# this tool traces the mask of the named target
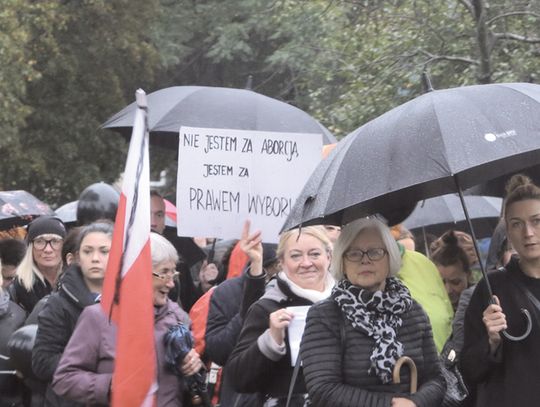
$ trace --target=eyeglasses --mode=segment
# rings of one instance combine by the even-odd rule
[[[62,249],[63,239],[57,238],[47,239],[41,238],[37,238],[32,241],[34,246],[37,250],[44,250],[49,243],[51,247],[51,248],[55,250]]]
[[[349,261],[354,262],[361,262],[366,254],[368,259],[372,261],[376,261],[380,260],[388,253],[386,249],[382,248],[372,248],[365,251],[358,249],[351,249],[344,253],[344,257]]]
[[[152,272],[152,275],[162,280],[167,281],[171,281],[178,276],[179,276],[180,273],[177,271],[173,271],[175,272],[160,274],[161,273]]]

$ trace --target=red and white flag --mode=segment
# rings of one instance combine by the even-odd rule
[[[113,234],[113,239],[103,290],[101,303],[104,311],[117,325],[116,357],[111,392],[112,407],[128,407],[153,406],[156,388],[156,362],[154,336],[154,323],[151,250],[150,245],[150,196],[148,132],[146,122],[147,108],[145,92],[140,89],[136,91],[137,109],[125,169],[122,189]]]

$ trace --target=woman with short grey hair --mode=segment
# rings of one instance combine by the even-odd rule
[[[376,218],[364,218],[352,222],[344,227],[334,247],[332,266],[337,281],[329,299],[318,303],[310,308],[301,345],[301,355],[305,381],[311,403],[319,407],[388,406],[398,407],[439,406],[443,398],[445,387],[428,317],[419,304],[413,300],[409,291],[395,276],[401,265],[399,249],[387,226]],[[418,369],[418,392],[411,394],[408,389],[412,379],[408,369],[401,369],[400,384],[393,384],[393,371],[399,359],[404,356],[413,359]]]

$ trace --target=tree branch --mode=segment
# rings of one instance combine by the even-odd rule
[[[505,13],[495,16],[488,20],[486,22],[487,25],[491,25],[494,22],[500,19],[512,16],[523,15],[531,16],[536,18],[540,18],[540,14],[534,12],[528,11],[513,11],[515,12],[511,12]]]
[[[535,43],[540,43],[540,38],[530,37],[528,37],[512,33],[494,33],[494,38],[497,40],[505,40],[503,39],[509,40],[513,40],[528,43],[534,44]]]
[[[479,61],[464,57],[445,55],[438,55],[432,54],[427,51],[423,50],[419,50],[422,54],[426,55],[429,59],[423,63],[426,66],[432,63],[444,60],[447,61],[464,63],[474,65],[479,65]]]
[[[459,2],[460,3],[466,7],[466,8],[473,17],[474,19],[475,17],[475,13],[473,5],[471,4],[469,0],[458,0]]]

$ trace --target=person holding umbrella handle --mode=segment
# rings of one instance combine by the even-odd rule
[[[390,406],[395,407],[440,407],[445,391],[445,386],[429,320],[423,309],[412,297],[407,287],[395,276],[401,267],[401,257],[399,249],[388,227],[375,216],[356,220],[344,226],[335,245],[331,269],[337,282],[329,299],[320,302],[311,307],[308,313],[300,352],[303,364],[304,377],[310,400],[315,406],[322,407]],[[414,375],[407,369],[397,370],[398,380],[393,381],[393,372],[404,356],[412,359],[416,365],[418,373],[418,389],[413,393],[410,389],[410,384],[415,382]]]
[[[488,275],[489,282],[496,294],[492,296],[485,280],[479,282],[473,294],[465,316],[465,337],[460,363],[462,373],[466,382],[470,388],[476,388],[476,406],[495,406],[540,405],[540,392],[537,387],[540,382],[540,351],[538,346],[540,336],[540,188],[532,183],[530,179],[522,175],[515,175],[509,182],[507,189],[508,193],[504,203],[504,218],[508,239],[518,255],[513,256],[505,267],[493,272]],[[531,317],[532,329],[526,328],[526,321],[518,317],[526,309],[532,310]],[[516,341],[508,338],[505,334],[506,329],[511,332],[526,332],[522,340]],[[486,299],[491,301],[486,308]]]

